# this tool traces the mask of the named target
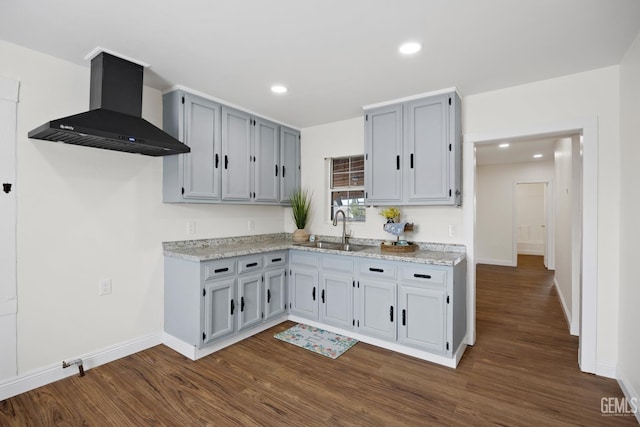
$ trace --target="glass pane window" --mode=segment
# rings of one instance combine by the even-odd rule
[[[335,213],[339,210],[343,210],[348,221],[365,221],[364,190],[364,156],[361,155],[331,159],[330,200],[330,218],[333,219]]]

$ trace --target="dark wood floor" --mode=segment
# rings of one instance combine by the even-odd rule
[[[577,365],[577,338],[569,336],[558,298],[552,286],[552,273],[545,271],[538,257],[522,257],[518,268],[479,265],[477,277],[477,344],[466,352],[457,371],[360,343],[335,361],[274,339],[273,334],[293,325],[285,323],[193,363],[162,345],[88,371],[84,378],[72,377],[0,402],[0,426],[50,426],[54,425],[131,426],[164,425],[172,426],[281,425],[309,426],[346,425],[539,425],[637,425],[633,417],[602,417],[600,409],[601,397],[623,397],[616,381],[581,373]]]

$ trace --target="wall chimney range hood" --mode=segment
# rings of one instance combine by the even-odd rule
[[[164,156],[191,152],[190,148],[141,117],[142,109],[143,66],[126,60],[102,51],[91,60],[90,99],[90,111],[50,121],[28,133],[29,138],[45,140],[152,156]]]

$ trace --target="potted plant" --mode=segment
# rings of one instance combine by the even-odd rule
[[[293,234],[293,242],[304,242],[308,240],[309,236],[305,229],[310,216],[311,200],[308,190],[299,189],[294,191],[291,197],[292,217],[297,228],[297,229]]]

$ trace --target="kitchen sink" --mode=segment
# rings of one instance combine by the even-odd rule
[[[296,243],[295,246],[309,247],[314,248],[334,250],[344,251],[351,252],[362,250],[368,246],[351,244],[350,243],[344,244],[335,242],[315,241],[317,242],[312,242]]]

